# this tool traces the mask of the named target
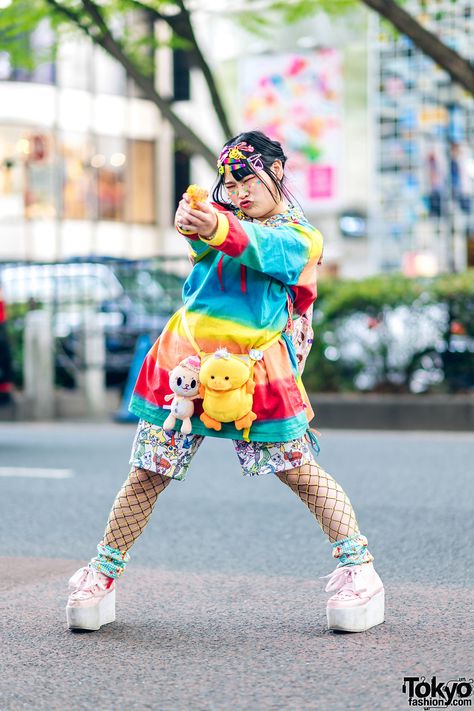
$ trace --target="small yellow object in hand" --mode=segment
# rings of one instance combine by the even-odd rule
[[[197,203],[206,201],[208,197],[208,192],[206,189],[199,186],[194,183],[187,188],[186,193],[190,198],[190,207],[194,209],[197,207]]]

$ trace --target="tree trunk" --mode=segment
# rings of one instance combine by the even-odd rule
[[[426,29],[411,15],[393,0],[360,0],[367,6],[389,21],[398,30],[412,40],[414,44],[449,74],[453,81],[459,84],[468,92],[474,96],[474,68],[472,64],[447,46],[432,33]]]
[[[191,16],[184,3],[183,0],[176,0],[181,11],[180,18],[180,22],[176,23],[175,33],[192,43],[193,48],[190,52],[190,61],[196,65],[201,71],[208,87],[213,107],[222,129],[226,140],[234,133],[231,127],[211,70],[200,48],[195,35],[191,20]]]

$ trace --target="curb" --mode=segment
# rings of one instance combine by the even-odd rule
[[[316,394],[312,393],[308,395],[315,414],[316,428],[395,430],[433,430],[474,432],[474,395],[372,395]]]

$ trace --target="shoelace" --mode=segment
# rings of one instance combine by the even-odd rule
[[[82,597],[87,596],[87,592],[90,592],[96,586],[105,591],[106,587],[106,580],[105,576],[89,566],[85,566],[77,571],[69,580],[69,586],[73,591],[74,597]]]
[[[363,580],[363,576],[359,575],[360,571],[356,569],[356,566],[344,566],[337,568],[329,575],[323,576],[319,579],[329,579],[329,580],[325,589],[326,592],[334,591],[348,593],[353,593],[358,596],[362,592],[368,589]]]

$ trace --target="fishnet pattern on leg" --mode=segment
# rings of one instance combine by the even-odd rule
[[[340,485],[326,472],[315,463],[311,464],[305,464],[298,468],[278,473],[280,480],[289,486],[296,495],[303,501],[313,514],[324,532],[332,543],[350,536],[359,532],[355,514],[350,501]]]
[[[126,552],[133,544],[145,527],[158,497],[170,482],[170,478],[139,468],[134,468],[118,493],[110,512],[102,544]]]

